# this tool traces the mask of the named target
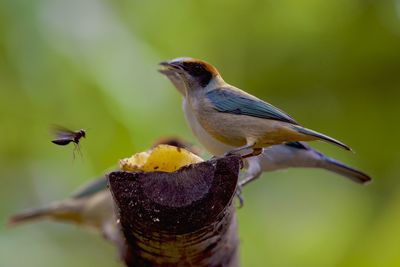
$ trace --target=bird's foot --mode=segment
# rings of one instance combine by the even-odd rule
[[[254,143],[250,144],[248,144],[244,146],[238,147],[225,153],[224,156],[235,155],[240,155],[242,157],[240,152],[242,152],[244,150],[250,149],[256,144]]]
[[[239,152],[235,151],[229,151],[225,153],[224,153],[223,157],[234,156],[232,155],[237,155],[241,156]]]
[[[253,148],[253,151],[251,153],[243,155],[242,158],[246,158],[260,155],[263,151],[263,148]]]

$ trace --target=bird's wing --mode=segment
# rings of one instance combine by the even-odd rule
[[[312,149],[309,145],[304,142],[288,142],[290,143],[286,143],[285,145],[293,148],[299,149],[310,150]]]
[[[72,198],[78,199],[79,198],[83,198],[89,196],[90,196],[106,189],[107,187],[107,179],[106,177],[102,177],[102,178],[95,180],[91,182],[84,186],[75,193],[72,196]]]
[[[266,119],[275,120],[289,123],[298,125],[298,123],[290,116],[279,109],[261,100],[254,97],[248,96],[232,90],[224,88],[219,88],[206,93],[206,96],[213,105],[216,110],[220,112],[235,114],[240,115],[244,115]]]

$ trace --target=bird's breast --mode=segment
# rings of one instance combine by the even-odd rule
[[[233,147],[225,144],[219,141],[208,133],[202,126],[197,119],[193,111],[185,98],[182,103],[182,107],[185,115],[186,120],[193,133],[199,141],[206,149],[210,153],[213,155],[223,155],[224,153],[233,149]]]

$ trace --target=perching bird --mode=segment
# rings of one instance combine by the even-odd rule
[[[247,170],[244,178],[240,182],[241,186],[259,177],[264,172],[272,171],[296,167],[322,168],[339,174],[348,178],[358,183],[365,183],[371,180],[369,176],[334,159],[330,158],[306,145],[304,142],[295,142],[282,145],[276,145],[265,148],[261,155],[250,157],[244,160]],[[186,98],[184,97],[182,103],[185,116],[188,123],[194,134],[202,145],[212,154],[216,156],[222,155],[235,148],[219,141],[209,134],[196,119],[191,107],[187,102]],[[174,85],[183,96],[186,96],[186,90],[185,83],[175,71],[165,68],[160,70]]]
[[[179,58],[160,63],[165,69],[176,73],[186,86],[185,98],[199,124],[214,138],[234,148],[230,153],[235,153],[250,148],[252,152],[242,157],[259,155],[264,147],[295,141],[305,141],[322,140],[339,146],[350,151],[348,146],[332,138],[301,126],[290,116],[277,108],[225,82],[215,67],[204,61],[191,58]]]
[[[73,223],[99,231],[105,238],[117,246],[122,256],[125,252],[125,241],[119,227],[114,209],[114,203],[110,192],[107,187],[107,179],[104,177],[87,184],[70,197],[64,200],[51,203],[46,206],[41,208],[28,210],[14,215],[9,219],[9,226],[13,226],[37,220],[42,220],[46,219],[68,223]]]

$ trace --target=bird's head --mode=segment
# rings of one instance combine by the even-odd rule
[[[177,137],[163,137],[165,138],[160,138],[153,143],[152,148],[153,148],[159,145],[163,144],[185,149],[199,156],[204,152],[201,149],[194,145],[188,142]]]
[[[182,57],[167,61],[161,62],[160,64],[163,68],[159,71],[167,76],[178,75],[188,88],[194,90],[192,89],[206,88],[210,83],[216,79],[221,79],[218,71],[215,67],[208,63],[202,60],[186,57]]]

